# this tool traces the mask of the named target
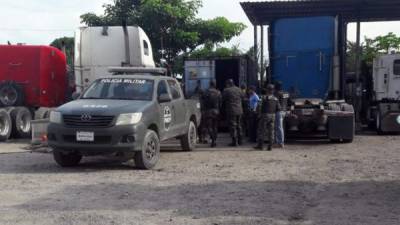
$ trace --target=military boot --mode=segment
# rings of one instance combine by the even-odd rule
[[[257,146],[254,147],[255,150],[259,150],[263,151],[264,149],[263,143],[261,142],[260,141],[257,145]]]
[[[242,138],[238,138],[238,144],[239,146],[243,145],[243,143]]]
[[[215,140],[212,140],[211,147],[211,148],[215,148],[217,145]]]
[[[233,138],[232,141],[231,145],[230,143],[229,146],[232,147],[238,147],[238,142],[236,138]]]

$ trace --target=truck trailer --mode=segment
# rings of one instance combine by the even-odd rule
[[[339,94],[341,86],[340,77],[340,66],[338,40],[338,20],[334,17],[327,16],[325,17],[317,17],[295,18],[278,19],[270,23],[270,51],[271,57],[270,62],[271,82],[281,82],[284,90],[289,92],[292,100],[290,108],[285,120],[287,133],[290,135],[323,135],[333,141],[352,142],[355,134],[355,119],[354,108],[343,100],[339,98]]]
[[[68,83],[66,58],[62,51],[55,48],[48,46],[14,45],[0,45],[0,141],[5,141],[13,134],[14,137],[29,137],[31,130],[31,121],[35,114],[44,118],[47,111],[42,109],[56,107],[65,103]]]
[[[191,97],[195,94],[195,90],[199,81],[201,84],[201,88],[204,90],[209,88],[209,82],[212,80],[216,80],[217,88],[222,92],[225,86],[225,81],[229,79],[233,80],[237,86],[248,85],[258,86],[258,79],[253,69],[254,63],[247,55],[243,56],[225,57],[197,58],[186,58],[184,64],[184,75],[183,77],[185,89],[185,93],[187,97]]]

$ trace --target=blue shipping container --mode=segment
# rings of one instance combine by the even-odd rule
[[[290,92],[294,98],[318,98],[325,99],[328,95],[332,73],[332,62],[334,51],[335,17],[309,17],[307,18],[297,18],[281,19],[274,22],[271,26],[272,35],[271,46],[271,57],[272,79],[275,81],[281,81],[285,90]]]

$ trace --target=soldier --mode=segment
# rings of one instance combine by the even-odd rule
[[[205,125],[212,142],[211,145],[212,148],[216,147],[216,142],[218,134],[218,119],[220,114],[220,110],[222,102],[222,97],[220,91],[216,89],[216,85],[215,81],[210,81],[210,87],[203,95],[203,103],[204,117]]]
[[[242,144],[242,134],[241,119],[243,112],[242,101],[244,97],[241,89],[234,85],[233,79],[230,79],[225,82],[226,87],[223,93],[223,104],[226,111],[226,114],[229,127],[232,140],[232,143],[229,145],[234,147]]]
[[[282,83],[278,81],[275,85],[275,95],[278,99],[281,107],[281,111],[276,114],[275,133],[276,131],[276,144],[277,144],[279,148],[284,148],[285,133],[284,132],[284,119],[286,115],[287,109],[288,111],[289,98],[289,94],[288,92],[284,92],[282,88]]]
[[[191,97],[194,99],[198,99],[200,103],[201,107],[201,111],[202,117],[200,124],[198,127],[198,133],[199,141],[201,144],[205,144],[207,143],[206,136],[206,130],[204,118],[204,114],[203,105],[204,105],[203,100],[204,91],[203,91],[201,83],[201,80],[197,80],[197,84],[195,89],[194,91],[194,95]]]
[[[280,106],[279,101],[274,95],[274,86],[271,84],[267,86],[266,95],[262,97],[261,103],[258,110],[259,110],[260,121],[258,129],[258,145],[254,148],[260,150],[264,150],[264,139],[268,130],[268,151],[272,151],[272,146],[275,138],[274,134],[276,113],[280,111]]]

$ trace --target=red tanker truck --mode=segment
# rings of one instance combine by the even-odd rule
[[[37,118],[46,117],[48,111],[42,109],[56,107],[66,102],[66,97],[68,85],[67,67],[66,58],[63,52],[55,48],[48,46],[10,45],[0,45],[0,141],[8,140],[10,136],[19,137],[29,137],[31,130],[31,121],[35,114]]]

